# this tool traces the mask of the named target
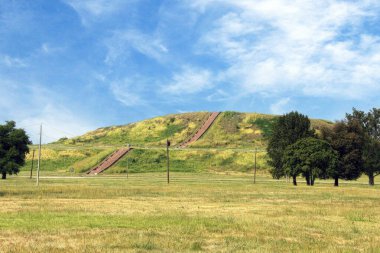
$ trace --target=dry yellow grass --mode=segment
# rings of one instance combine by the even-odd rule
[[[24,177],[13,177],[0,183],[0,242],[1,252],[380,252],[380,189],[377,185],[374,189],[362,184],[346,184],[336,189],[329,184],[318,183],[315,187],[300,186],[296,188],[282,181],[273,181],[262,175],[258,178],[258,184],[254,185],[250,175],[241,173],[232,175],[173,173],[171,185],[165,184],[165,173],[131,174],[129,178],[116,177],[42,179],[40,188],[35,187],[34,182]]]

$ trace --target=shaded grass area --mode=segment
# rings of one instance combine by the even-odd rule
[[[266,144],[266,140],[263,135],[263,130],[253,122],[257,119],[268,118],[272,119],[273,115],[268,115],[252,113],[247,113],[231,112],[227,111],[220,114],[214,123],[202,138],[190,146],[195,147],[204,147],[209,148],[209,147],[250,148],[255,147],[264,148]]]
[[[254,148],[265,149],[267,145],[267,140],[272,131],[272,127],[278,116],[274,115],[261,114],[257,113],[246,113],[227,111],[220,114],[212,126],[200,140],[190,146],[195,147],[205,147],[210,148],[214,147],[237,148]],[[318,130],[325,126],[327,127],[331,127],[332,123],[327,121],[315,119],[311,119],[311,123],[312,127]]]
[[[170,158],[170,170],[177,172],[203,172],[207,171],[220,172],[226,171],[245,172],[250,171],[254,168],[253,152],[240,152],[229,150],[202,150],[180,149],[171,149],[169,154]],[[104,173],[126,173],[127,171],[131,173],[152,172],[159,172],[166,171],[167,165],[167,161],[166,150],[154,150],[136,149],[126,155],[118,162]],[[260,151],[257,156],[257,168],[260,170],[266,170],[267,166],[266,158],[266,154]]]
[[[295,187],[282,181],[273,181],[262,175],[258,178],[258,184],[254,185],[250,174],[230,175],[191,173],[173,173],[171,185],[165,184],[165,173],[146,173],[144,174],[133,174],[127,179],[123,177],[106,177],[67,179],[41,179],[41,187],[36,188],[33,181],[25,178],[13,177],[0,183],[0,243],[2,252],[123,252],[127,251],[136,252],[323,252],[378,252],[380,248],[380,236],[378,232],[380,227],[380,188],[357,184],[348,184],[338,188],[319,183],[314,187],[299,186]]]

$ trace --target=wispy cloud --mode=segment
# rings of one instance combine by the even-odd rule
[[[172,77],[171,81],[166,85],[164,85],[162,90],[163,92],[175,95],[188,94],[194,94],[209,89],[213,87],[212,73],[208,70],[196,68],[195,67],[185,66],[179,73],[175,73]]]
[[[1,55],[0,58],[0,64],[1,64],[7,67],[14,68],[20,68],[27,67],[28,65],[26,61],[27,60],[19,59],[21,58],[12,57],[8,55]]]
[[[61,52],[65,49],[63,47],[59,47],[52,45],[49,43],[43,43],[41,46],[40,51],[44,54],[51,54],[59,52]]]
[[[92,22],[97,21],[102,17],[106,16],[110,16],[115,13],[124,11],[127,6],[136,0],[111,0],[113,1],[105,0],[83,0],[79,1],[75,0],[63,0],[77,12],[81,19],[83,25],[88,25]]]
[[[270,92],[279,95],[290,92],[311,96],[329,96],[337,98],[362,99],[379,93],[380,72],[379,41],[380,37],[365,28],[364,23],[373,20],[380,7],[378,1],[293,1],[287,0],[253,1],[244,0],[238,1],[231,1],[209,0],[207,1],[190,1],[189,6],[198,10],[201,16],[209,10],[219,8],[223,14],[210,26],[206,28],[199,41],[198,48],[203,54],[215,55],[225,62],[227,66],[223,74],[224,81],[238,87],[241,92],[255,93]]]
[[[25,128],[34,143],[38,141],[39,126],[42,122],[44,126],[43,142],[46,143],[54,141],[64,136],[73,137],[84,133],[95,128],[89,121],[89,120],[70,109],[63,103],[57,99],[59,96],[53,92],[47,89],[44,85],[33,83],[27,85],[23,82],[2,78],[0,81],[0,94],[7,94],[4,98],[0,100],[0,119],[7,120],[15,120],[19,127]]]
[[[76,114],[64,106],[51,103],[43,105],[40,109],[39,113],[32,116],[27,116],[19,120],[19,126],[25,128],[30,137],[34,143],[38,143],[39,131],[39,127],[41,123],[43,127],[42,142],[45,143],[50,143],[59,139],[59,138],[66,137],[71,138],[77,136],[94,129],[95,127],[94,125],[90,124],[79,115]]]
[[[129,79],[127,78],[121,81],[115,81],[111,82],[110,87],[111,91],[115,98],[125,106],[128,107],[133,107],[142,106],[148,104],[143,99],[140,94],[141,90],[144,88],[142,82],[140,78],[134,77],[136,78]]]
[[[152,58],[156,60],[161,61],[164,56],[168,53],[168,49],[164,44],[159,37],[152,35],[145,34],[137,30],[128,30],[124,31],[115,31],[112,37],[106,40],[106,44],[108,51],[105,61],[108,64],[114,63],[116,61],[124,58],[128,56],[132,50],[136,51],[145,56]]]
[[[218,102],[227,101],[232,99],[231,95],[226,92],[226,91],[219,89],[212,94],[207,96],[207,100],[211,102]]]
[[[289,111],[289,104],[291,101],[291,99],[289,98],[283,98],[270,105],[270,109],[271,113],[279,115]]]

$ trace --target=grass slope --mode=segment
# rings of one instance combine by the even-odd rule
[[[68,144],[117,145],[125,145],[128,143],[135,145],[160,146],[165,145],[167,137],[171,140],[173,145],[178,145],[195,132],[203,123],[206,120],[209,113],[205,112],[200,112],[196,113],[188,113],[164,116],[146,120],[128,125],[100,128],[77,138],[64,140],[59,143]]]
[[[96,165],[112,153],[116,149],[113,147],[87,147],[59,145],[44,145],[41,151],[41,172],[45,174],[63,174],[82,173],[87,171],[91,168]],[[21,169],[21,171],[29,171],[32,166],[32,151],[26,156],[26,164]],[[38,146],[31,146],[30,150],[35,150],[35,155],[33,165],[35,171],[37,167]]]
[[[222,113],[204,136],[204,137],[192,145],[192,147],[212,147],[241,148],[256,148],[265,149],[267,144],[267,139],[269,135],[270,137],[272,126],[278,116],[254,113],[243,113],[227,111]],[[311,119],[312,127],[318,131],[323,126],[329,126],[333,125],[329,121]]]
[[[253,170],[253,152],[239,152],[231,150],[199,150],[177,149],[170,150],[170,170],[178,172],[211,172],[247,172]],[[166,171],[167,165],[166,150],[147,150],[141,149],[139,150],[133,150],[131,153],[124,157],[112,167],[105,172],[105,174],[124,173],[129,172],[133,173],[150,172],[162,172]],[[261,152],[257,154],[257,166],[258,170],[265,170],[267,167],[265,153]]]
[[[87,145],[125,145],[128,143],[135,145],[146,146],[164,146],[168,137],[171,141],[174,147],[192,136],[208,117],[210,113],[204,112],[195,112],[193,113],[175,114],[154,118],[123,126],[117,126],[101,128],[76,138],[62,140],[58,143],[68,144]],[[245,113],[226,111],[228,112],[222,112],[211,127],[200,140],[191,145],[191,147],[208,147],[215,148],[219,147],[226,148],[249,148],[258,147],[262,148],[266,147],[266,139],[270,135],[272,126],[277,116],[254,113]],[[311,119],[312,125],[316,130],[324,126],[331,126],[331,122]]]

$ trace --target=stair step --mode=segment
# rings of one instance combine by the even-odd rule
[[[133,149],[131,148],[122,148],[114,152],[100,163],[87,172],[87,174],[98,174],[104,171],[109,168],[113,165],[125,155]]]
[[[219,116],[220,112],[213,112],[208,118],[197,132],[189,139],[183,143],[178,147],[183,148],[184,148],[200,139],[205,133],[212,125],[215,121],[218,116]]]

